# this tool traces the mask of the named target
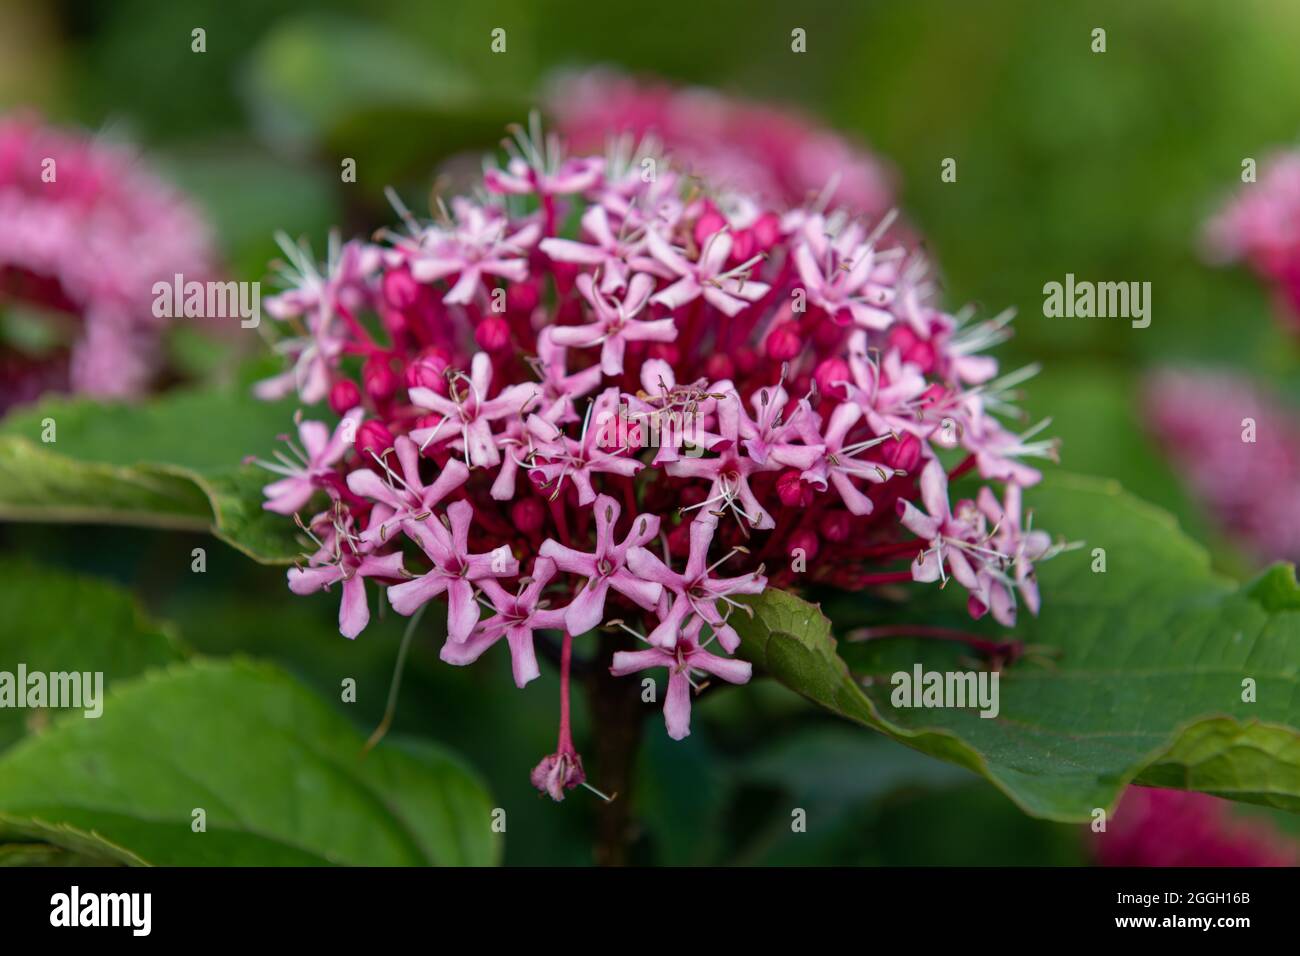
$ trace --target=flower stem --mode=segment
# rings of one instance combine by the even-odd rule
[[[630,647],[632,642],[602,635],[604,645],[586,685],[588,704],[595,737],[594,763],[599,787],[613,798],[597,806],[595,863],[606,866],[622,866],[630,863],[630,851],[634,836],[632,788],[645,711],[640,696],[640,681],[614,677],[609,670],[613,651]]]

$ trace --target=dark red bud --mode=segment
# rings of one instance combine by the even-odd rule
[[[540,530],[546,517],[546,509],[541,500],[535,497],[522,498],[511,507],[511,518],[514,525],[521,533],[530,535]]]
[[[385,271],[382,281],[382,290],[385,301],[393,308],[399,310],[404,310],[413,306],[419,297],[420,287],[405,265]]]
[[[814,497],[814,491],[809,485],[801,480],[799,471],[793,470],[787,470],[778,477],[776,483],[778,495],[783,505],[792,508],[805,508],[812,504]]]
[[[790,361],[800,354],[803,348],[803,341],[795,324],[791,322],[781,322],[771,330],[765,342],[765,352],[769,359],[780,362]]]
[[[840,543],[848,539],[850,532],[850,515],[843,511],[830,511],[823,515],[819,523],[819,531],[822,537],[831,542]]]

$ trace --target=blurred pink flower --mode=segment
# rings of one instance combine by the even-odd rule
[[[1165,369],[1150,376],[1145,387],[1145,417],[1156,438],[1220,526],[1243,543],[1261,560],[1300,559],[1300,417],[1250,381],[1227,373]],[[1247,441],[1251,430],[1247,418],[1253,421],[1253,441]]]
[[[1300,862],[1300,843],[1273,828],[1267,821],[1236,817],[1229,802],[1204,794],[1177,790],[1133,787],[1125,793],[1105,831],[1092,837],[1093,852],[1099,865],[1157,867],[1202,866],[1246,867],[1293,866]]]
[[[680,88],[661,81],[643,81],[612,70],[599,69],[559,76],[552,86],[547,101],[560,131],[574,150],[600,150],[611,134],[653,135],[678,162],[721,188],[746,193],[778,206],[797,206],[834,184],[828,199],[834,205],[871,218],[882,216],[894,203],[891,172],[878,157],[796,112],[731,97],[703,88]]]
[[[1206,225],[1205,239],[1210,257],[1220,261],[1245,260],[1258,274],[1271,283],[1292,315],[1293,322],[1300,325],[1300,150],[1273,154],[1261,164],[1257,182],[1243,184],[1236,196]]]
[[[153,284],[160,281],[172,282],[175,274],[202,281],[214,274],[213,251],[204,221],[181,195],[143,168],[126,148],[45,125],[29,115],[0,117],[0,304],[14,300],[71,316],[73,332],[69,350],[36,360],[0,342],[0,358],[22,370],[29,365],[40,374],[3,375],[0,391],[0,410],[52,387],[111,397],[141,393],[157,368],[159,331],[168,320],[153,316]]]

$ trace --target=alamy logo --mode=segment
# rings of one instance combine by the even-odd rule
[[[1045,317],[1090,318],[1129,318],[1133,328],[1147,328],[1151,320],[1151,282],[1106,282],[1076,281],[1073,273],[1066,273],[1065,282],[1048,282],[1043,287],[1044,300],[1043,313]]]
[[[152,311],[155,318],[240,318],[242,328],[256,328],[260,323],[261,306],[260,297],[260,282],[210,281],[205,282],[185,281],[182,274],[176,273],[172,282],[158,281],[151,287],[154,298]]]
[[[893,674],[890,681],[894,688],[891,694],[891,704],[896,708],[979,708],[981,718],[995,718],[1000,711],[999,694],[1000,673],[996,672],[924,671],[920,663],[914,666],[913,672],[900,671]]]
[[[99,718],[103,710],[103,672],[53,672],[29,671],[24,663],[20,663],[16,672],[0,671],[0,708],[81,708],[87,718]]]
[[[131,927],[134,936],[148,936],[151,931],[151,893],[81,893],[78,886],[73,885],[68,893],[56,893],[51,898],[50,925],[56,927]]]

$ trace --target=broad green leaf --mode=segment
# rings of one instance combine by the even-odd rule
[[[1043,612],[1038,619],[1023,612],[1014,635],[1000,634],[995,623],[965,618],[960,594],[914,584],[904,611],[864,598],[839,602],[831,614],[841,632],[861,623],[940,625],[1021,641],[1055,656],[1051,665],[1028,658],[1005,670],[1000,679],[1000,714],[982,719],[974,709],[894,708],[890,675],[921,663],[926,670],[969,670],[960,645],[912,637],[837,645],[822,610],[789,594],[770,591],[753,602],[754,619],[737,624],[744,640],[743,654],[807,698],[857,722],[984,775],[1030,814],[1066,821],[1085,821],[1096,807],[1112,808],[1121,789],[1130,782],[1185,788],[1291,810],[1300,810],[1300,703],[1296,687],[1300,663],[1300,594],[1291,567],[1278,566],[1244,588],[1211,573],[1205,552],[1182,534],[1168,515],[1123,493],[1116,484],[1057,474],[1026,494],[1036,525],[1087,545],[1040,565]],[[1242,702],[1244,679],[1255,681],[1256,702]],[[1105,549],[1106,571],[1095,574],[1095,548]]]
[[[76,672],[103,675],[102,686],[105,692],[119,681],[182,658],[183,650],[171,632],[149,621],[131,597],[108,584],[14,558],[2,558],[0,566],[0,670],[16,675],[20,664],[27,673]],[[43,727],[57,710],[0,707],[0,751],[23,735],[26,729]]]
[[[263,511],[260,488],[270,479],[269,473],[241,461],[250,454],[269,456],[279,435],[292,430],[293,406],[288,402],[261,403],[242,385],[175,393],[143,404],[103,403],[87,399],[53,399],[0,421],[0,520],[57,521],[128,524],[191,530],[212,530],[219,538],[263,563],[288,563],[299,550],[291,520]],[[44,442],[46,420],[54,422],[54,442]]]
[[[432,744],[383,744],[364,757],[360,733],[286,673],[265,664],[200,660],[148,674],[110,693],[101,718],[65,717],[44,733],[20,742],[0,758],[0,841],[25,844],[43,842],[114,862],[165,865],[489,865],[498,859],[502,843],[492,830],[492,803],[474,776],[454,758]],[[206,832],[193,831],[194,809],[206,812]]]

